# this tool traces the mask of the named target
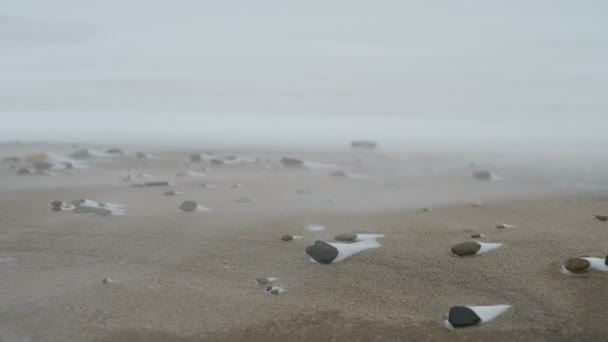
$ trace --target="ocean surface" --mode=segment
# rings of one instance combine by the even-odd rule
[[[25,140],[156,143],[161,145],[214,144],[273,147],[316,146],[339,146],[354,138],[376,139],[386,146],[407,148],[414,146],[538,149],[550,152],[595,153],[607,146],[608,108],[608,2],[602,1],[353,1],[193,1],[4,0],[0,12],[0,141]]]

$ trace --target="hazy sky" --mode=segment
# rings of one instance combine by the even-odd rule
[[[508,137],[587,140],[604,139],[603,127],[608,124],[608,19],[607,1],[340,1],[187,1],[3,0],[0,10],[0,116],[8,118],[0,129],[0,139],[107,139],[109,130],[128,140],[145,139],[170,127],[179,139],[214,138],[235,135],[234,140],[292,140],[296,126],[314,134],[315,140],[331,142],[359,135],[398,140]],[[231,133],[226,127],[239,127],[238,134]],[[93,123],[82,128],[82,118]]]

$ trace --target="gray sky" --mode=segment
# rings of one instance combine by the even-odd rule
[[[608,100],[605,95],[608,78],[608,4],[604,1],[339,1],[180,1],[4,0],[0,12],[0,115],[5,118],[0,139],[104,139],[151,140],[151,135],[171,128],[179,134],[166,134],[168,140],[195,141],[197,137],[240,141],[292,141],[296,143],[309,139],[330,143],[363,135],[408,143],[420,141],[524,139],[596,142],[604,139],[603,127],[608,123]],[[317,134],[293,138],[295,126]],[[94,125],[82,127],[80,120],[93,119]],[[49,123],[35,129],[34,125],[42,120]],[[121,120],[132,123],[128,128],[120,125]]]

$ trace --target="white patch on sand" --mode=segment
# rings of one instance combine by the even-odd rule
[[[311,232],[319,232],[324,230],[325,228],[324,226],[318,225],[308,225],[305,229]]]
[[[279,292],[279,294],[285,292],[286,290],[286,289],[280,286],[272,286],[271,290],[267,290],[266,292],[267,294],[271,294],[271,291],[274,290],[278,290]]]
[[[478,242],[481,246],[480,250],[475,253],[476,254],[481,254],[497,248],[503,245],[502,243],[488,243]]]
[[[207,177],[207,174],[203,173],[204,172],[188,171],[182,171],[184,172],[180,172],[175,176],[178,177],[191,177],[202,178]]]
[[[338,166],[334,164],[321,163],[317,162],[309,161],[304,161],[303,166],[304,164],[304,167],[312,171],[317,170],[323,170],[334,169],[338,168]]]
[[[92,200],[88,199],[84,199],[84,201],[79,204],[79,207],[83,207],[102,208],[107,209],[111,211],[113,215],[123,215],[125,214],[125,210],[123,205],[111,203],[104,203],[102,204]]]
[[[368,249],[377,248],[383,246],[376,240],[385,236],[383,234],[357,234],[357,239],[352,243],[328,243],[338,249],[338,256],[331,262],[333,263],[341,261],[355,254],[359,253]],[[312,258],[310,258],[311,262],[318,263]]]
[[[587,260],[590,262],[590,266],[587,270],[594,270],[594,269],[599,271],[608,272],[608,265],[605,264],[605,259],[603,258],[588,257],[586,258],[580,258],[583,259]],[[585,274],[583,273],[575,273],[570,271],[566,269],[564,265],[562,265],[561,270],[562,273],[568,275],[575,276],[579,276]]]
[[[196,212],[209,212],[214,210],[200,205],[197,205],[197,207],[195,209]]]
[[[16,263],[17,259],[15,257],[11,256],[6,256],[4,257],[0,257],[0,264],[7,264],[11,265]]]
[[[517,226],[504,223],[498,223],[500,224],[496,224],[495,227],[499,229],[508,228],[514,228]]]

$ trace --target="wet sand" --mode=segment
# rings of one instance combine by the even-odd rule
[[[608,252],[608,225],[592,216],[608,212],[608,192],[573,191],[573,187],[553,187],[554,175],[506,166],[499,170],[506,179],[500,182],[481,182],[472,178],[466,161],[455,158],[418,158],[397,159],[380,154],[246,152],[263,160],[257,163],[232,166],[187,165],[187,156],[193,151],[153,152],[159,160],[139,160],[133,156],[92,161],[87,169],[61,172],[56,176],[16,176],[6,163],[0,172],[0,341],[258,341],[281,340],[353,341],[536,340],[602,340],[607,336],[605,287],[608,273],[595,271],[576,278],[559,273],[562,261],[575,256],[604,257]],[[336,233],[383,233],[379,248],[367,250],[332,265],[312,264],[303,249],[317,239],[330,241]],[[513,307],[493,321],[471,329],[449,330],[443,325],[444,315],[452,305],[489,305],[509,304]],[[126,205],[126,215],[105,217],[49,210],[53,200],[67,201],[82,197]],[[196,170],[206,166],[208,178],[178,177],[174,187],[137,188],[118,179],[130,169],[169,177],[187,169]],[[338,179],[325,170],[292,170],[279,167],[278,160],[284,154],[337,165],[346,171],[370,176],[363,179]],[[499,242],[505,245],[479,256],[458,257],[450,253],[450,246],[468,240],[476,232],[486,235],[478,242]],[[268,295],[254,280],[260,277],[278,277],[276,284],[287,289],[280,295]],[[187,198],[214,210],[206,213],[182,213],[176,208]],[[75,148],[41,145],[14,148],[3,146],[2,152],[27,153],[22,149],[71,150]],[[311,223],[327,227],[318,233],[304,229]],[[300,235],[304,238],[283,243],[282,234]],[[169,188],[183,192],[175,197],[163,195]],[[514,224],[516,228],[495,229],[497,223]],[[199,183],[215,184],[216,188],[202,188]],[[239,198],[252,198],[252,202],[240,203]],[[483,199],[480,208],[469,204]],[[107,276],[115,282],[102,284]]]

